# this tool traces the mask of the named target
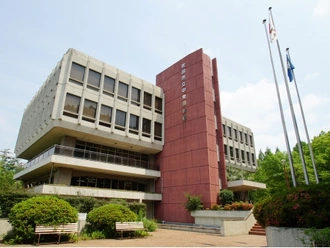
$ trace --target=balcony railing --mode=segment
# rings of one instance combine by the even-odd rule
[[[159,166],[150,162],[126,157],[125,156],[121,156],[86,150],[69,147],[58,145],[54,145],[42,153],[32,159],[25,164],[23,168],[27,168],[43,160],[52,155],[58,155],[77,158],[107,163],[134,167],[147,169],[151,170],[155,170],[159,171]]]

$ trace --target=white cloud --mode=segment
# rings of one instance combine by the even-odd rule
[[[320,73],[319,72],[315,72],[313,73],[308,74],[304,77],[304,81],[305,79],[307,81],[320,76]]]
[[[317,3],[316,7],[315,7],[313,12],[313,16],[318,17],[324,16],[328,14],[329,13],[330,5],[330,1],[326,0],[321,0]]]
[[[268,147],[274,151],[277,147],[281,150],[286,151],[286,146],[281,116],[275,87],[273,83],[267,80],[262,80],[257,83],[245,85],[232,92],[224,91],[220,92],[222,114],[226,117],[250,128],[254,134],[257,153],[260,149],[264,151]],[[330,103],[330,98],[325,97],[310,93],[302,98],[302,104],[310,138],[319,134],[321,130],[329,131],[330,116],[327,109]],[[292,117],[288,102],[284,84],[279,84],[285,125],[288,133],[289,141],[291,148],[297,143],[296,136],[294,131]],[[299,105],[291,88],[293,105],[301,140],[306,141],[305,131]]]

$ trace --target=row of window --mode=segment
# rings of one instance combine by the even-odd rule
[[[140,127],[140,117],[134,114],[130,114],[129,119],[129,132],[133,134],[139,134],[140,128],[142,132],[142,136],[151,137],[151,120],[142,117],[142,127]],[[67,92],[64,108],[63,115],[74,118],[78,119],[79,111],[80,107],[81,97],[68,93]],[[83,104],[82,119],[89,122],[95,123],[96,119],[97,107],[97,102],[85,99]],[[109,106],[101,104],[99,119],[99,123],[97,124],[110,128],[113,122],[113,108]],[[125,131],[126,127],[126,123],[127,113],[123,111],[117,109],[115,115],[114,128],[120,130]],[[154,121],[154,139],[161,141],[162,139],[162,124]]]
[[[247,133],[244,133],[244,136],[242,131],[238,131],[237,129],[233,128],[229,127],[231,126],[225,126],[227,125],[223,124],[223,135],[226,136],[227,136],[228,133],[228,138],[232,139],[233,137],[237,142],[239,137],[239,139],[240,143],[244,143],[244,140],[247,145],[250,144],[253,148],[253,140],[252,135],[248,135]]]
[[[72,177],[71,180],[71,186],[82,186],[93,187],[111,189],[129,190],[134,191],[142,191],[144,192],[146,188],[144,184],[139,183],[132,181],[127,181],[115,179],[105,178],[89,177],[85,176],[83,177]]]
[[[119,81],[117,89],[117,99],[127,102],[129,94],[129,89],[131,94],[130,101],[132,105],[140,106],[141,102],[141,90],[134,87],[129,88],[129,85],[123,82]],[[70,77],[69,81],[78,84],[82,86],[84,82],[86,68],[83,66],[73,62],[71,68]],[[100,90],[101,78],[101,73],[95,71],[91,69],[89,69],[87,81],[87,88],[98,91]],[[115,89],[116,81],[115,79],[105,75],[103,81],[103,88],[102,90],[103,94],[113,97],[115,96]],[[152,109],[152,94],[147,92],[143,92],[143,108],[150,110]],[[160,98],[155,96],[154,101],[155,108],[155,112],[162,114],[163,110],[162,102],[162,98]]]
[[[75,148],[81,150],[86,151],[86,153],[91,152],[100,153],[109,155],[122,157],[124,158],[133,159],[137,161],[145,162],[149,162],[149,158],[147,154],[144,154],[140,153],[112,147],[103,145],[96,144],[79,140],[77,140],[75,146]]]
[[[240,151],[238,148],[235,148],[235,157],[234,154],[234,148],[230,146],[229,147],[229,155],[228,152],[228,146],[226,145],[224,145],[224,149],[226,158],[233,160],[235,160],[239,162],[241,161],[243,163],[251,164],[251,161],[254,166],[255,164],[255,158],[254,153],[246,152],[243,150]]]

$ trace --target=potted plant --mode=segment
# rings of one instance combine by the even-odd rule
[[[253,216],[252,211],[253,205],[245,202],[231,202],[230,204],[222,205],[218,205],[216,204],[212,206],[211,210],[204,210],[202,201],[200,196],[195,196],[188,194],[184,194],[187,199],[185,205],[185,209],[190,212],[191,216],[194,217],[195,225],[214,227],[220,228],[221,234],[225,236],[230,235],[234,235],[247,234],[251,228],[256,222]],[[237,225],[241,228],[236,228]]]

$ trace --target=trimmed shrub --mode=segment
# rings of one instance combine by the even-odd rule
[[[146,219],[148,218],[143,218],[142,222],[143,221],[144,228],[146,228],[149,232],[153,232],[154,231],[158,228],[158,224],[156,220],[152,219],[153,220]]]
[[[200,194],[199,196],[190,195],[189,193],[186,193],[185,196],[187,198],[187,202],[185,204],[185,209],[190,212],[198,210],[202,210],[203,209],[203,205]]]
[[[99,207],[103,205],[109,204],[109,200],[104,199],[100,199],[92,197],[78,196],[59,196],[59,198],[64,200],[70,203],[70,205],[74,207],[81,213],[87,213],[91,211],[93,209]]]
[[[217,204],[216,204],[212,206],[211,209],[212,210],[222,210],[223,208],[223,207]]]
[[[87,214],[87,218],[86,220],[88,223],[87,229],[87,233],[92,233],[96,231],[101,231],[104,235],[104,237],[109,238],[114,237],[116,233],[115,228],[115,222],[125,222],[136,221],[137,217],[135,213],[134,213],[128,208],[124,206],[117,204],[108,204],[94,209]]]
[[[4,236],[4,241],[12,244],[27,243],[32,243],[34,239],[35,233],[35,227],[37,224],[46,225],[55,225],[71,223],[77,222],[78,218],[77,210],[73,207],[67,202],[54,196],[36,196],[38,197],[33,197],[18,203],[10,210],[9,216],[9,221],[13,227],[13,231],[11,234]]]
[[[233,191],[226,189],[220,191],[219,196],[220,204],[224,206],[224,205],[231,204],[234,200],[234,195]]]
[[[130,207],[129,206],[128,202],[124,199],[114,198],[115,199],[111,199],[109,203],[110,204],[116,204],[121,205],[126,207]]]
[[[253,207],[253,205],[247,202],[243,202],[241,201],[239,202],[234,202],[230,204],[225,205],[223,209],[226,210],[251,210]]]
[[[282,227],[305,228],[313,228],[322,229],[330,226],[330,212],[328,208],[330,204],[329,192],[330,190],[330,184],[320,184],[307,186],[303,186],[279,193],[265,199],[255,205],[253,212],[256,219],[263,227],[270,226]]]

